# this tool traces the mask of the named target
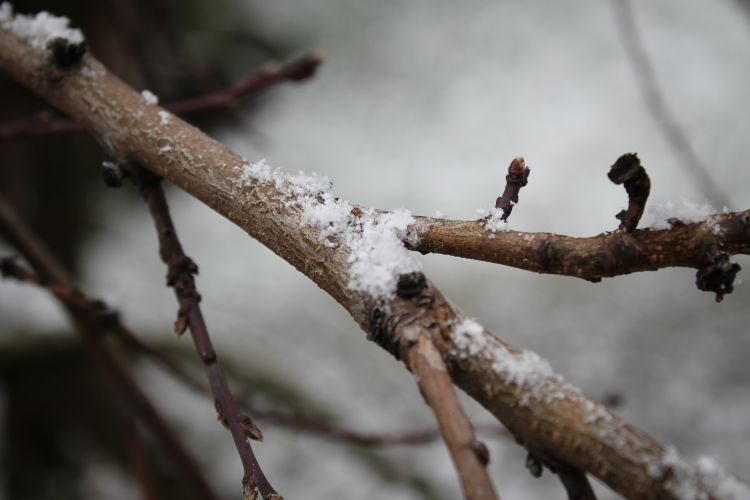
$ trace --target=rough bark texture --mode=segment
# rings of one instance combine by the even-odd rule
[[[134,161],[177,185],[235,223],[310,278],[348,310],[352,317],[372,337],[374,325],[400,325],[418,314],[420,328],[435,341],[455,383],[491,411],[545,464],[559,464],[591,473],[628,498],[674,498],[675,471],[663,461],[665,447],[552,375],[533,384],[521,383],[509,372],[497,369],[490,354],[516,359],[521,355],[488,332],[482,333],[487,349],[477,352],[462,350],[451,333],[451,326],[464,318],[429,281],[418,298],[394,298],[374,324],[370,319],[376,303],[348,289],[347,253],[343,245],[333,248],[320,244],[316,229],[300,224],[300,208],[292,204],[269,183],[254,183],[249,187],[239,188],[236,179],[244,159],[173,115],[163,125],[159,107],[148,105],[141,96],[103,68],[92,56],[86,55],[79,66],[62,72],[51,67],[47,55],[0,29],[0,69],[85,125],[115,161],[125,165]],[[690,224],[667,231],[603,234],[591,239],[567,238],[544,234],[498,233],[493,241],[477,222],[431,221],[417,249],[439,251],[499,262],[540,272],[555,272],[591,279],[672,265],[693,265],[693,259],[700,250],[700,238],[709,236],[705,224]],[[716,216],[719,232],[727,252],[748,252],[750,231],[746,213]],[[613,247],[623,255],[613,258]],[[698,477],[693,469],[688,470],[691,477]]]

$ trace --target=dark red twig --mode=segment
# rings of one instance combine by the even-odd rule
[[[311,77],[323,60],[319,54],[311,53],[302,56],[284,65],[266,64],[254,72],[242,82],[232,87],[212,93],[167,104],[164,108],[178,115],[186,115],[199,112],[223,110],[234,106],[240,98],[249,94],[259,92],[284,81],[301,81]],[[71,135],[83,132],[84,128],[80,123],[64,120],[53,119],[48,112],[40,112],[33,116],[17,121],[0,124],[0,142],[24,138],[34,138]]]
[[[495,207],[503,210],[502,220],[506,221],[511,213],[514,205],[518,203],[518,195],[521,188],[527,185],[530,170],[525,164],[524,157],[518,157],[513,159],[508,168],[508,172],[506,176],[506,185],[502,196],[498,197],[496,201]]]
[[[4,275],[33,283],[42,284],[54,292],[72,318],[82,339],[100,362],[100,367],[109,377],[115,389],[113,396],[116,404],[121,404],[148,429],[182,473],[185,480],[203,498],[214,500],[218,498],[206,481],[200,468],[169,426],[144,393],[139,388],[122,359],[105,342],[100,323],[80,301],[72,300],[63,300],[56,291],[73,288],[70,277],[5,201],[0,198],[0,234],[21,253],[37,274],[30,272],[11,259],[3,259],[1,268]]]
[[[585,473],[578,470],[573,470],[571,471],[557,471],[557,474],[565,489],[569,500],[596,500],[597,498]]]
[[[718,206],[731,206],[730,199],[714,180],[710,173],[710,169],[697,155],[685,131],[664,96],[664,92],[659,83],[655,69],[650,59],[638,29],[631,0],[611,0],[617,30],[623,44],[647,110],[663,135],[675,156],[679,159],[682,167],[691,175],[697,186],[703,192]]]
[[[609,180],[618,185],[623,183],[628,197],[628,208],[617,214],[616,218],[621,221],[620,228],[625,232],[630,233],[634,231],[644,212],[646,203],[650,192],[650,179],[636,154],[631,152],[623,155],[612,165],[608,174]]]
[[[281,498],[265,476],[247,439],[260,437],[257,427],[243,414],[231,393],[211,342],[207,328],[199,305],[200,296],[196,290],[193,275],[197,273],[197,266],[184,252],[178,239],[169,211],[160,180],[142,172],[140,186],[155,225],[158,237],[161,257],[167,266],[167,284],[173,288],[179,304],[178,318],[175,324],[175,332],[179,335],[189,328],[197,352],[206,369],[212,392],[215,398],[219,419],[229,428],[244,468],[243,491],[246,498],[255,499],[259,493],[265,499]]]

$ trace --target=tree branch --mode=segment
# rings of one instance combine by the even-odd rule
[[[54,293],[71,317],[81,338],[99,361],[101,369],[108,375],[115,389],[113,396],[116,404],[124,404],[125,409],[146,426],[171,459],[175,467],[181,470],[186,486],[192,488],[203,498],[214,500],[218,499],[203,475],[201,469],[157,410],[135,382],[123,361],[105,342],[99,315],[92,315],[86,307],[87,299],[83,296],[78,300],[59,292],[71,289],[70,276],[62,268],[5,201],[0,198],[0,234],[19,251],[36,271],[37,275],[29,272],[11,260],[3,259],[2,270],[3,274],[20,280],[44,285]],[[119,401],[115,394],[124,400]]]
[[[247,95],[257,93],[284,81],[302,81],[314,75],[323,58],[318,53],[308,53],[283,65],[269,63],[262,66],[237,85],[211,93],[166,104],[165,109],[182,116],[203,112],[219,111],[231,108],[236,105],[238,100]],[[42,138],[77,134],[86,131],[80,122],[59,120],[52,118],[49,112],[43,111],[28,118],[0,124],[0,142],[29,138]]]
[[[417,332],[418,338],[411,340],[412,344],[408,349],[405,362],[414,374],[424,399],[434,412],[442,435],[458,473],[465,496],[468,500],[498,499],[486,469],[489,458],[489,453],[485,445],[476,438],[472,425],[461,406],[449,375],[439,352],[428,337]],[[407,337],[410,333],[403,332]]]
[[[243,493],[246,499],[255,500],[259,494],[265,499],[281,499],[262,471],[249,443],[249,439],[262,439],[259,429],[247,416],[243,415],[229,388],[211,341],[199,304],[200,298],[195,286],[193,275],[197,273],[198,269],[194,262],[184,253],[171,218],[160,180],[147,173],[139,173],[139,185],[152,217],[157,232],[161,258],[167,266],[167,284],[173,288],[179,304],[178,318],[175,324],[175,334],[180,335],[189,328],[197,353],[205,367],[211,390],[215,398],[220,420],[230,431],[244,468]]]
[[[147,106],[141,96],[107,71],[99,62],[87,54],[78,68],[71,69],[60,78],[51,78],[47,54],[0,28],[0,68],[82,123],[98,138],[109,155],[122,164],[134,162],[167,179],[213,208],[300,270],[347,309],[355,321],[384,347],[398,345],[397,328],[418,320],[440,352],[455,383],[492,412],[512,432],[518,441],[546,463],[561,464],[593,474],[616,491],[631,497],[678,498],[679,489],[689,483],[697,495],[714,498],[717,485],[701,471],[681,460],[674,452],[589,399],[567,384],[533,353],[515,350],[482,328],[473,326],[428,280],[417,299],[392,296],[378,298],[350,287],[351,243],[302,218],[314,208],[332,207],[331,193],[313,194],[293,177],[281,177],[247,161],[179,119],[154,106]],[[747,214],[717,215],[718,233],[729,253],[748,248]],[[674,238],[676,233],[689,243],[692,231],[707,237],[707,223],[681,226],[649,237]],[[472,228],[475,235],[483,234],[477,223],[443,222],[428,223],[427,234],[448,228]],[[355,215],[356,206],[346,223],[352,237],[362,237],[365,226]],[[571,274],[585,266],[569,262],[555,264]],[[606,269],[617,275],[615,265],[593,269],[599,278]],[[523,233],[512,233],[506,238],[520,246]],[[617,235],[611,243],[639,237],[634,235]],[[538,241],[524,252],[534,253],[543,241]],[[376,222],[385,224],[390,218],[380,218]],[[504,260],[515,261],[515,257],[505,256]],[[659,268],[658,258],[651,265]]]

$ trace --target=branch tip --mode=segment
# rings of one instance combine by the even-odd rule
[[[624,184],[625,189],[628,196],[628,208],[617,214],[616,218],[621,221],[620,229],[628,233],[634,232],[643,214],[650,191],[650,180],[636,153],[626,153],[618,158],[616,162],[611,166],[608,175],[609,179],[617,185]]]
[[[503,209],[502,221],[506,221],[511,213],[513,208],[518,202],[518,195],[521,188],[527,185],[530,172],[530,168],[526,166],[525,161],[523,157],[516,157],[511,162],[508,168],[506,179],[506,185],[502,196],[498,197],[494,208]]]

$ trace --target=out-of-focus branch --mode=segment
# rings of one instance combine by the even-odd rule
[[[201,469],[170,427],[138,386],[121,358],[106,344],[98,315],[92,315],[84,297],[79,301],[59,292],[71,289],[71,277],[62,268],[5,201],[0,198],[0,235],[20,252],[37,273],[31,273],[10,259],[3,259],[2,269],[3,275],[31,283],[43,284],[55,294],[71,317],[82,339],[100,363],[101,369],[108,375],[115,390],[112,395],[116,403],[121,404],[150,431],[179,470],[186,485],[199,493],[202,498],[217,500],[218,498],[204,477]]]
[[[699,192],[705,193],[714,204],[720,207],[730,207],[731,203],[727,195],[710,174],[711,170],[697,155],[686,133],[669,104],[660,85],[653,65],[638,30],[631,0],[611,0],[617,30],[623,44],[647,110],[656,124],[681,165],[691,176]]]
[[[517,441],[545,463],[565,464],[598,477],[616,491],[631,497],[678,498],[680,488],[688,484],[699,495],[712,498],[720,484],[658,442],[599,405],[568,384],[535,354],[514,349],[476,325],[463,331],[458,328],[468,320],[464,314],[450,303],[428,279],[416,299],[396,296],[378,300],[350,286],[352,248],[343,241],[327,241],[321,227],[303,221],[304,209],[320,208],[334,199],[294,193],[296,177],[274,178],[274,174],[255,164],[255,170],[240,156],[159,107],[146,104],[141,96],[108,72],[100,63],[88,54],[76,68],[69,69],[62,77],[52,78],[46,52],[0,28],[0,69],[82,123],[98,138],[110,156],[121,164],[138,163],[160,177],[167,179],[228,218],[294,266],[340,303],[369,335],[393,353],[394,333],[416,320],[436,345],[454,382],[494,414],[512,432]],[[742,214],[727,214],[716,219],[717,237],[723,240],[728,252],[750,246],[750,224],[741,221]],[[687,225],[663,233],[682,232],[683,240],[704,230],[703,224]],[[476,220],[469,227],[485,241],[491,241]],[[557,263],[558,268],[574,272],[580,267],[576,262]],[[424,220],[430,233],[445,222]],[[250,167],[255,177],[244,180],[241,175]],[[542,241],[530,246],[532,254]],[[291,188],[283,191],[276,182]]]
[[[262,439],[260,431],[247,416],[243,415],[229,388],[211,341],[199,304],[200,296],[196,289],[193,275],[197,273],[198,269],[194,262],[185,254],[178,239],[161,185],[161,180],[144,171],[138,174],[141,191],[147,204],[156,229],[159,242],[160,255],[167,267],[167,284],[173,288],[179,304],[178,318],[175,324],[175,333],[179,335],[189,328],[197,352],[205,367],[220,419],[230,431],[244,468],[243,492],[246,499],[255,500],[259,494],[265,499],[277,499],[281,498],[265,476],[249,444],[249,439]]]
[[[323,60],[322,56],[316,53],[308,53],[283,65],[267,63],[251,74],[243,81],[229,88],[211,93],[166,104],[165,109],[182,116],[202,112],[219,111],[234,107],[242,97],[262,91],[274,85],[287,81],[301,81],[311,77]],[[68,135],[82,133],[85,129],[81,123],[52,118],[48,112],[41,112],[28,118],[12,122],[0,123],[0,142],[28,138],[38,138]]]

